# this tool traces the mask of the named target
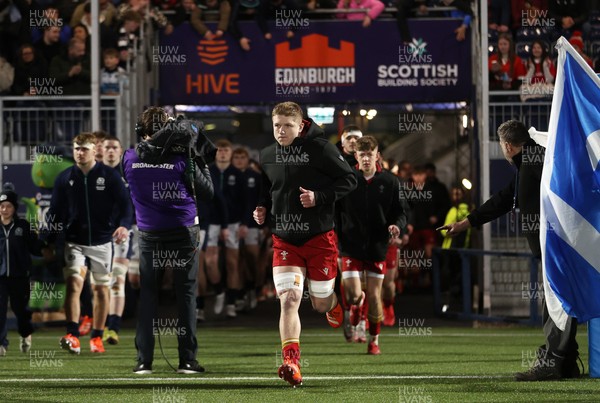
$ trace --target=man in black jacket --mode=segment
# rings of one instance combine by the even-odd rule
[[[401,228],[406,225],[406,215],[400,203],[399,183],[396,177],[377,166],[378,150],[377,140],[370,135],[358,139],[356,146],[356,154],[359,169],[354,172],[358,180],[357,188],[341,200],[341,227],[338,232],[340,239],[342,262],[342,276],[346,300],[354,312],[354,326],[358,325],[359,310],[365,301],[365,293],[361,291],[361,273],[366,271],[366,277],[368,304],[369,335],[368,354],[380,355],[378,340],[383,314],[381,300],[381,289],[386,270],[386,256],[390,240],[399,237]]]
[[[299,339],[300,333],[300,322],[298,311],[304,290],[304,278],[308,278],[308,286],[313,308],[322,313],[327,313],[327,319],[332,327],[342,326],[343,312],[334,291],[334,287],[337,271],[337,240],[334,231],[334,203],[356,187],[356,179],[351,169],[334,145],[327,142],[321,129],[311,120],[303,120],[302,108],[294,102],[285,102],[276,105],[272,112],[273,130],[276,143],[262,150],[261,163],[264,171],[262,200],[254,212],[254,219],[261,226],[268,218],[273,236],[273,277],[281,308],[280,329],[283,363],[279,368],[279,376],[294,386],[301,384]]]
[[[478,226],[491,221],[507,213],[519,213],[523,222],[537,222],[537,226],[528,229],[525,234],[532,254],[539,259],[541,255],[539,228],[540,198],[540,186],[543,164],[543,148],[537,145],[530,137],[524,125],[515,119],[502,123],[498,130],[500,145],[506,159],[517,167],[516,175],[508,186],[493,196],[463,220],[440,228],[448,230],[447,235],[454,236],[472,226]],[[577,364],[578,354],[578,346],[576,340],[577,320],[570,316],[566,323],[565,330],[561,331],[550,318],[546,305],[544,303],[543,314],[543,327],[547,344],[538,349],[536,362],[528,371],[516,374],[516,381],[538,381],[577,377],[581,374]]]

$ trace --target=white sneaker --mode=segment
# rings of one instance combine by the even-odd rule
[[[32,338],[30,334],[29,336],[25,337],[26,338],[20,337],[20,351],[24,353],[30,352],[29,351],[32,343]]]
[[[225,291],[221,293],[216,295],[215,299],[214,308],[214,313],[219,316],[222,312],[224,307],[225,297]]]
[[[203,309],[196,309],[196,316],[197,322],[205,322],[205,313]]]
[[[0,356],[4,356],[6,355],[6,351],[7,351],[5,346],[1,345],[0,346]]]
[[[231,304],[228,304],[226,307],[226,316],[230,318],[234,318],[237,317],[236,308],[235,310],[235,305]]]

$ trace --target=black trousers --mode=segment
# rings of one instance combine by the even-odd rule
[[[140,297],[135,341],[138,352],[138,361],[145,363],[152,363],[154,354],[155,336],[168,337],[177,336],[179,357],[180,362],[187,362],[195,360],[197,351],[195,301],[198,264],[199,244],[199,226],[179,228],[167,231],[153,232],[140,231],[139,247],[140,251]],[[157,312],[161,281],[165,270],[172,270],[177,301],[177,319],[173,320],[158,317]]]
[[[31,320],[32,314],[28,306],[30,295],[30,286],[29,277],[6,277],[0,277],[0,345],[7,345],[7,330],[6,323],[9,298],[11,307],[17,319],[18,331],[21,337],[27,337],[33,333],[33,326]]]
[[[571,357],[578,351],[578,345],[576,341],[577,323],[577,319],[569,316],[564,331],[560,330],[553,321],[548,312],[548,310],[544,300],[543,307],[543,328],[546,340],[546,346],[547,350],[555,355],[562,357]]]

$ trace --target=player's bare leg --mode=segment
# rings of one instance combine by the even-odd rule
[[[381,354],[378,343],[378,337],[380,333],[380,329],[383,318],[383,312],[381,300],[381,292],[383,281],[383,275],[376,275],[372,273],[367,273],[367,280],[368,317],[369,323],[369,334],[368,353],[375,355]]]
[[[300,340],[301,325],[298,312],[302,297],[304,285],[305,269],[293,266],[278,266],[273,268],[273,276],[281,309],[279,326],[282,349],[282,364],[278,370],[279,377],[285,380],[293,386],[301,385],[302,381],[300,370]]]
[[[344,334],[348,342],[353,342],[356,331],[356,326],[358,325],[361,318],[360,313],[361,306],[364,302],[365,297],[362,291],[360,276],[360,272],[352,271],[342,272],[343,289],[348,306],[348,310],[344,313],[345,317],[344,319],[345,325]]]

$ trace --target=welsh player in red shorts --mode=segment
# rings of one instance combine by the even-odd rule
[[[279,367],[278,376],[294,386],[301,384],[299,339],[301,326],[298,312],[306,278],[313,309],[326,314],[329,324],[334,327],[342,326],[343,312],[333,288],[337,272],[337,240],[334,230],[334,203],[356,187],[356,179],[354,173],[334,145],[328,142],[322,130],[310,119],[304,120],[301,107],[292,101],[277,104],[272,112],[273,130],[276,143],[262,150],[260,158],[263,170],[263,197],[253,215],[259,226],[267,220],[273,234],[273,278],[280,303],[281,311],[279,328],[282,345],[283,364]]]
[[[366,298],[368,303],[369,339],[367,353],[374,355],[380,354],[378,339],[383,315],[381,300],[382,283],[386,272],[386,256],[390,241],[399,237],[402,228],[406,225],[406,216],[400,201],[399,183],[396,177],[390,173],[382,170],[377,164],[378,152],[378,141],[370,135],[358,139],[356,146],[356,158],[358,162],[358,168],[355,172],[358,180],[357,188],[340,201],[341,228],[339,232],[342,261],[342,281],[347,303],[351,305],[356,317]],[[362,291],[360,277],[366,271],[366,294]]]

